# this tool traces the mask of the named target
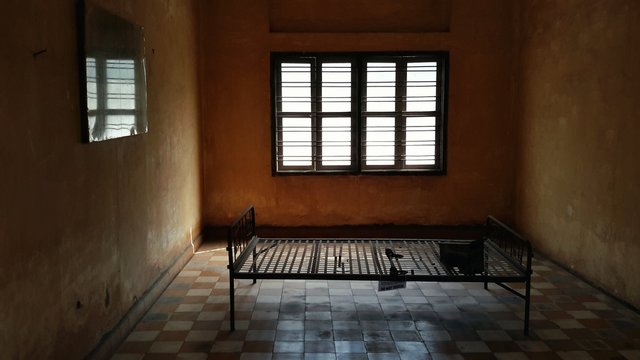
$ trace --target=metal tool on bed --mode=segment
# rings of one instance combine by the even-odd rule
[[[480,282],[487,288],[488,283],[495,283],[525,300],[524,319],[524,333],[528,335],[529,321],[532,250],[531,244],[509,227],[490,215],[484,224],[482,238],[466,240],[452,239],[327,238],[261,238],[256,235],[255,209],[250,205],[229,228],[228,245],[230,292],[230,329],[235,330],[235,310],[234,297],[235,279],[270,279],[372,280],[389,281]],[[524,283],[524,295],[504,283]]]

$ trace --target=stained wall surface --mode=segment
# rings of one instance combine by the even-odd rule
[[[191,240],[199,235],[201,207],[200,144],[195,5],[190,1],[122,0],[103,0],[104,7],[143,26],[146,30],[149,134],[91,144],[81,143],[76,35],[75,0],[3,0],[0,15],[0,176],[0,344],[1,358],[64,359],[81,358],[88,353],[181,253],[188,250]]]
[[[326,33],[307,32],[295,21],[294,32],[284,32],[280,22],[295,19],[295,7],[286,8],[287,2],[276,2],[278,13],[270,17],[270,2],[266,0],[211,1],[200,2],[203,122],[204,222],[208,225],[228,225],[250,202],[256,206],[258,222],[263,225],[293,226],[298,225],[383,224],[458,224],[479,223],[490,213],[509,219],[513,209],[515,144],[514,92],[513,2],[497,0],[453,2],[443,8],[450,14],[449,32],[373,32],[372,24],[347,24],[348,20],[367,22],[367,16],[345,14],[341,28],[372,32]],[[419,51],[450,51],[450,65],[448,136],[448,174],[444,176],[271,176],[270,51]],[[341,22],[334,9],[322,12],[330,15],[332,23]],[[270,32],[270,22],[277,21],[276,32]],[[330,1],[326,6],[338,6],[342,2]],[[376,1],[377,6],[384,6],[385,1]],[[373,15],[384,12],[377,8]]]
[[[527,1],[522,10],[522,60],[520,97],[522,106],[520,117],[522,121],[516,204],[518,227],[532,239],[537,248],[607,290],[640,307],[640,212],[640,101],[640,47],[634,45],[640,43],[640,4],[636,1],[573,1]]]

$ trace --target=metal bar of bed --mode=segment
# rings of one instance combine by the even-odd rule
[[[524,333],[528,336],[529,324],[532,251],[531,244],[509,227],[491,216],[487,218],[483,230],[483,252],[484,264],[482,272],[470,273],[458,267],[445,266],[439,258],[441,243],[469,244],[471,240],[431,239],[374,239],[352,238],[261,238],[256,235],[255,209],[250,205],[229,228],[227,249],[229,261],[230,301],[230,329],[235,331],[235,279],[253,279],[254,285],[257,279],[292,279],[414,281],[455,282],[482,282],[487,290],[489,282],[496,284],[525,300],[524,321]],[[525,283],[525,293],[515,290],[504,283]]]

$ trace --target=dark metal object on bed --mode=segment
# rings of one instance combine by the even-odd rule
[[[367,280],[390,281],[483,282],[486,290],[489,282],[495,283],[525,300],[524,332],[528,335],[529,321],[531,271],[532,250],[531,245],[512,229],[491,216],[485,222],[483,238],[479,241],[443,239],[376,239],[342,238],[259,238],[255,232],[255,209],[249,206],[229,229],[228,246],[230,291],[231,331],[235,328],[234,279],[241,279],[279,279]],[[460,263],[460,259],[442,259],[442,248],[451,253],[451,248],[457,249],[457,256],[468,257],[473,264]],[[525,283],[525,294],[520,293],[504,283]],[[460,246],[469,248],[470,252],[460,251]]]
[[[449,268],[458,267],[464,274],[471,275],[485,272],[484,239],[478,239],[476,240],[464,240],[442,241],[439,242],[439,258],[443,265]]]

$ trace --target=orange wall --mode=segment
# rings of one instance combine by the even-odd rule
[[[515,92],[512,2],[507,0],[451,1],[450,32],[430,33],[270,33],[269,4],[267,0],[212,1],[200,2],[203,120],[204,222],[210,225],[228,225],[249,202],[256,206],[258,222],[263,225],[320,225],[393,223],[398,224],[456,224],[481,222],[489,213],[508,219],[513,209],[515,125],[513,110]],[[450,87],[448,129],[448,174],[444,176],[271,176],[270,51],[398,51],[445,50],[450,52]],[[279,8],[278,19],[293,18],[285,13]],[[345,15],[345,21],[353,21],[353,16]]]
[[[522,122],[517,192],[517,221],[520,229],[532,239],[537,248],[615,294],[640,307],[640,212],[640,101],[640,48],[633,45],[640,43],[640,3],[636,1],[599,1],[573,0],[527,2],[522,11],[523,26],[521,84],[520,93]]]
[[[81,144],[75,16],[75,0],[3,0],[0,16],[0,62],[0,165],[0,346],[1,358],[66,359],[81,358],[91,350],[106,332],[113,328],[130,308],[199,234],[201,197],[196,27],[194,5],[189,1],[123,0],[103,0],[104,5],[145,27],[148,53],[148,134],[93,144]],[[35,58],[31,54],[42,49],[47,50]]]

